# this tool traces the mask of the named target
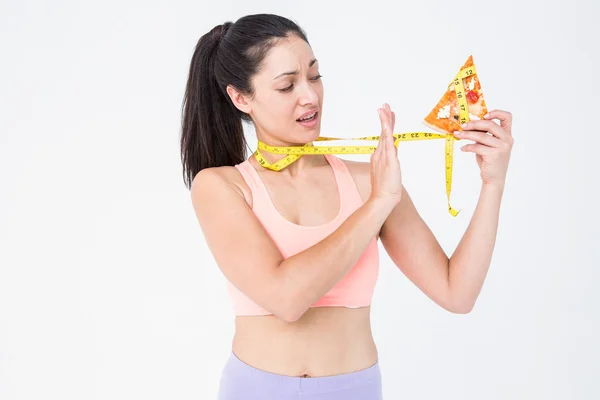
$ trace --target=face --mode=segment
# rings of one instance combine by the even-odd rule
[[[255,92],[251,98],[239,96],[233,101],[241,109],[252,117],[258,138],[273,145],[302,144],[315,140],[320,134],[323,94],[323,88],[318,63],[310,46],[303,40],[294,35],[284,39],[280,39],[263,60],[262,67],[252,80],[252,84]]]

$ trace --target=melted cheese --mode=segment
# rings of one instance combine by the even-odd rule
[[[446,105],[439,110],[437,116],[438,120],[440,118],[449,118],[450,114],[450,105]]]

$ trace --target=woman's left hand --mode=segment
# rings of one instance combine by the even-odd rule
[[[510,157],[514,141],[511,130],[512,124],[512,113],[500,110],[493,110],[488,113],[484,120],[471,120],[464,126],[462,131],[455,132],[455,136],[460,139],[473,140],[474,144],[467,144],[461,147],[462,151],[475,153],[477,162],[480,168],[483,184],[487,184],[496,185],[502,188],[504,187]],[[493,121],[494,118],[500,120],[500,125]]]

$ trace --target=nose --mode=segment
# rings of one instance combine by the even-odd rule
[[[299,88],[298,94],[299,92],[299,101],[300,105],[314,105],[318,104],[319,98],[316,86],[314,82],[307,81]]]

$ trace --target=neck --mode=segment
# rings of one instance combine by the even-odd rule
[[[319,155],[304,155],[282,170],[277,172],[280,174],[287,174],[291,176],[296,176],[311,167],[323,165],[324,162],[327,163],[323,156]],[[280,140],[261,137],[259,135],[258,140],[267,145],[277,147],[302,146],[306,143],[298,143],[284,142]],[[260,153],[271,165],[287,156],[284,154],[277,154],[269,153],[268,151],[260,149]]]

